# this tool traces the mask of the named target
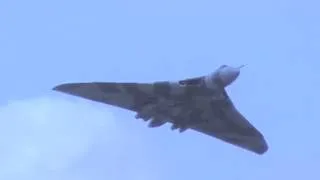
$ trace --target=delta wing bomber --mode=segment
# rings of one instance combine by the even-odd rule
[[[181,132],[192,129],[253,152],[259,154],[263,154],[269,149],[263,135],[236,109],[225,89],[229,85],[239,76],[242,66],[236,68],[225,65],[222,65],[215,71],[209,75],[186,79],[178,81],[169,81],[146,83],[141,83],[99,82],[77,83],[68,83],[59,85],[53,88],[54,90],[81,97],[87,99],[115,106],[136,112],[135,118],[148,121],[148,127],[158,127],[166,123],[171,123],[171,129]]]

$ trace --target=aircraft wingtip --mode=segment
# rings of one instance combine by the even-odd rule
[[[57,91],[58,91],[59,87],[57,86],[56,86],[52,88],[52,90]]]
[[[259,148],[255,150],[256,153],[260,155],[261,155],[265,154],[268,150],[269,148],[267,144],[268,143],[263,143],[263,145]]]
[[[52,90],[56,91],[60,91],[65,88],[62,87],[65,85],[61,84],[63,85],[58,85],[53,87]]]
[[[61,84],[56,86],[52,88],[52,90],[66,93],[76,93],[80,90],[78,89],[85,88],[89,88],[83,83],[63,83],[65,84]]]
[[[52,90],[56,91],[65,92],[73,88],[74,88],[74,86],[70,84],[62,84],[58,85],[52,88]]]

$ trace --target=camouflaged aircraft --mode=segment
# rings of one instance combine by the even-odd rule
[[[234,145],[259,154],[263,154],[268,150],[268,146],[263,135],[237,110],[227,93],[225,88],[237,79],[243,66],[235,68],[227,65],[222,65],[215,71],[209,75],[174,81],[158,81],[150,83],[107,82],[68,83],[55,86],[53,90],[62,92],[87,99],[111,105],[133,111],[137,113],[135,117],[149,122],[149,127],[158,127],[166,123],[172,123],[171,129],[183,132],[188,129],[192,129],[197,131],[219,139]]]

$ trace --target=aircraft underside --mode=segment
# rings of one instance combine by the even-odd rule
[[[186,102],[180,101],[180,103],[175,103],[178,101],[161,98],[161,100],[157,100],[144,105],[140,107],[140,111],[137,111],[135,118],[137,119],[141,119],[145,121],[149,121],[148,127],[152,128],[162,126],[168,122],[172,123],[171,128],[173,130],[179,130],[179,132],[183,132],[191,127],[204,122],[197,121],[199,115],[203,113],[204,106],[211,106],[211,104],[205,104],[203,100],[199,101],[194,100],[184,101]],[[202,108],[194,108],[199,105]],[[208,96],[207,99],[211,99]],[[209,101],[206,102],[210,103]],[[201,106],[200,103],[198,103],[201,102]]]

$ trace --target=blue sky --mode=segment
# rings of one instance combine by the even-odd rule
[[[0,5],[0,80],[2,84],[0,99],[0,179],[15,180],[56,180],[76,180],[99,179],[118,180],[201,179],[251,180],[262,179],[316,179],[320,177],[317,171],[320,164],[319,125],[319,105],[320,77],[318,73],[320,40],[319,5],[318,1],[290,1],[281,0],[255,1],[251,0],[214,2],[204,0],[192,1],[172,0],[152,1],[136,0],[104,1],[100,0],[84,1],[38,1],[1,0]],[[271,149],[264,155],[259,156],[190,130],[182,134],[171,131],[168,125],[155,129],[149,129],[145,123],[134,119],[134,113],[123,110],[91,102],[57,93],[50,90],[55,85],[66,82],[95,81],[128,81],[147,82],[159,80],[174,80],[207,74],[222,64],[237,65],[248,64],[236,82],[227,89],[237,107],[265,136]]]

